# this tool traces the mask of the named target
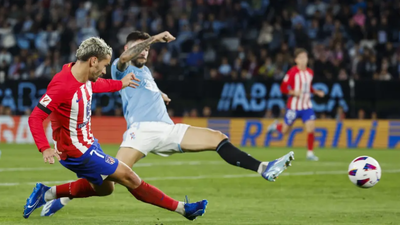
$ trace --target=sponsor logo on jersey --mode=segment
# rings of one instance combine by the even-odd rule
[[[86,121],[80,124],[78,124],[78,129],[80,129],[87,125],[88,121]]]
[[[47,94],[40,100],[40,101],[39,103],[45,107],[49,106],[48,105],[52,100]]]

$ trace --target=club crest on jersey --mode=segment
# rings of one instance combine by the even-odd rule
[[[130,135],[131,139],[135,139],[136,137],[134,132],[131,132]]]
[[[49,106],[48,105],[52,100],[47,94],[40,100],[40,101],[39,103],[45,107]]]
[[[109,156],[106,156],[105,160],[106,162],[107,163],[111,165],[113,165],[115,163],[115,159]]]

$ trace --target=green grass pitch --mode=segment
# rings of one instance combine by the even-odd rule
[[[319,163],[305,161],[305,150],[294,149],[296,158],[291,167],[281,175],[276,183],[270,183],[252,172],[228,165],[214,152],[177,154],[167,158],[151,155],[140,161],[134,169],[144,180],[156,186],[175,199],[184,200],[185,194],[193,201],[206,199],[210,201],[205,215],[192,222],[177,214],[138,201],[121,186],[117,186],[115,191],[111,196],[72,200],[67,206],[54,216],[47,218],[40,217],[40,209],[36,211],[26,220],[22,218],[23,207],[36,182],[41,181],[52,185],[69,180],[76,179],[75,174],[65,169],[58,163],[52,165],[44,164],[34,145],[13,145],[1,144],[0,171],[0,224],[38,224],[42,225],[85,224],[125,224],[178,225],[182,224],[223,225],[262,225],[266,224],[293,225],[302,224],[311,225],[340,224],[372,224],[400,224],[400,166],[399,162],[400,150],[366,150],[329,149],[315,150],[320,159]],[[347,175],[347,167],[351,160],[360,155],[368,155],[377,159],[382,168],[382,180],[372,189],[360,189],[350,182]],[[288,152],[290,149],[245,148],[250,154],[259,159],[266,160],[274,159]],[[119,146],[103,145],[103,151],[114,156]]]

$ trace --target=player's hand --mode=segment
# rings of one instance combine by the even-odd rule
[[[170,105],[168,104],[172,101],[171,100],[168,96],[167,94],[163,93],[162,92],[162,97],[164,101],[166,104],[166,105]]]
[[[314,94],[322,98],[326,95],[325,94],[324,92],[320,90],[316,90]]]
[[[60,154],[62,153],[54,149],[50,148],[48,149],[47,149],[42,152],[43,158],[45,163],[54,164],[55,160],[54,162],[54,157],[56,157],[59,161],[60,159]]]
[[[175,40],[176,38],[173,36],[167,31],[163,32],[159,34],[153,36],[155,40],[155,42],[164,42],[168,43]]]
[[[141,81],[139,79],[135,77],[134,73],[130,73],[128,74],[124,77],[121,80],[123,84],[123,87],[121,88],[129,87],[127,86],[134,88],[138,87],[139,85],[139,83],[136,83]]]
[[[303,93],[300,91],[292,91],[291,95],[295,97],[301,97],[299,96]]]

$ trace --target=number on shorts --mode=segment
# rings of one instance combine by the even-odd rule
[[[98,157],[103,158],[104,158],[104,156],[100,154],[95,150],[92,150],[90,153],[90,155],[93,155],[94,152]]]
[[[296,118],[296,111],[292,110],[288,110],[287,115],[286,113],[287,120],[292,121]]]

